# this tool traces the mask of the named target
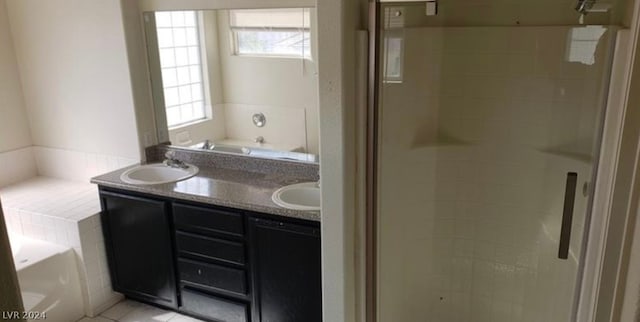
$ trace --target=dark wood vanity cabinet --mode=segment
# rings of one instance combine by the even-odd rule
[[[179,276],[179,286],[182,295],[180,311],[203,318],[227,322],[251,322],[251,306],[247,257],[247,240],[245,234],[245,216],[238,210],[189,205],[177,202],[172,205],[175,227],[176,248]]]
[[[250,218],[251,254],[253,269],[252,279],[254,284],[254,309],[262,322],[322,322],[320,231],[319,227],[307,226],[289,223],[285,221],[263,219],[259,218]]]
[[[171,308],[178,308],[178,303],[175,282],[175,273],[173,257],[173,245],[170,228],[170,219],[168,209],[169,203],[165,201],[136,197],[117,193],[101,192],[101,198],[102,210],[101,217],[113,289],[132,298]]]
[[[181,312],[204,320],[230,322],[309,322],[322,321],[320,242],[319,223],[271,215],[244,212],[240,210],[171,200],[161,201],[136,194],[129,196],[126,192],[101,189],[103,212],[102,217],[114,289],[134,299],[176,309]]]

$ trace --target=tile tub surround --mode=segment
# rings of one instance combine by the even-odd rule
[[[37,174],[37,170],[36,161],[34,157],[33,147],[27,147],[9,151],[0,152],[0,178],[0,187],[1,187],[17,183],[36,176]]]
[[[28,180],[2,188],[0,194],[5,218],[9,231],[29,237],[73,248],[77,257],[78,269],[80,274],[84,305],[86,315],[92,316],[100,312],[120,299],[122,296],[112,291],[106,259],[102,230],[99,218],[100,208],[97,189],[93,184],[76,182],[45,177],[35,177]]]
[[[38,175],[43,176],[63,179],[69,181],[74,181],[88,183],[91,177],[137,163],[140,160],[108,155],[54,148],[35,146],[33,151],[37,166]]]
[[[0,152],[0,188],[6,186],[22,182],[34,177],[38,176],[63,179],[69,181],[88,183],[91,177],[137,163],[137,160],[115,156],[77,151],[37,146],[31,146],[13,150]]]
[[[80,221],[97,213],[100,211],[100,206],[97,191],[94,185],[86,183],[74,182],[53,178],[39,176],[0,189],[0,196],[3,201],[3,208],[8,212],[19,211],[26,213],[44,214],[52,218],[57,218],[66,219],[72,221]],[[32,230],[36,230],[35,233],[43,233],[35,228],[31,229],[24,222],[21,229],[25,230],[24,234],[28,234]]]
[[[277,206],[271,199],[273,192],[282,187],[291,184],[308,181],[315,181],[317,177],[304,176],[305,172],[300,169],[292,169],[291,173],[287,173],[284,166],[273,166],[274,162],[269,165],[259,168],[261,171],[239,170],[237,164],[232,161],[228,155],[210,158],[217,167],[207,167],[204,158],[198,154],[194,159],[185,157],[190,151],[177,150],[177,158],[196,165],[200,167],[200,171],[196,176],[179,182],[154,185],[135,185],[126,183],[120,180],[121,173],[133,167],[128,167],[93,178],[91,182],[102,186],[166,197],[240,209],[314,221],[320,221],[320,212],[292,210]],[[223,164],[233,166],[229,168],[219,167]],[[306,174],[314,173],[305,168]],[[216,153],[205,153],[207,157]],[[225,162],[215,163],[221,159]],[[265,171],[270,169],[276,170],[271,172]]]

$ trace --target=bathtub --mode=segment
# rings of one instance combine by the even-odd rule
[[[10,233],[10,242],[25,310],[33,319],[28,321],[42,320],[43,315],[47,322],[65,322],[76,321],[84,316],[83,303],[80,286],[80,281],[76,263],[75,255],[72,249],[47,242],[32,239]]]

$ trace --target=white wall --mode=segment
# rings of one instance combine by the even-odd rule
[[[0,84],[0,153],[32,145],[29,129],[27,115],[24,107],[24,103],[17,62],[13,44],[7,12],[6,3],[2,0],[0,3],[0,45]]]
[[[343,322],[356,320],[356,281],[355,260],[359,253],[355,248],[356,189],[355,184],[356,171],[365,171],[360,167],[356,168],[356,137],[355,130],[356,122],[355,113],[356,107],[355,71],[357,46],[356,35],[364,18],[359,16],[361,4],[366,6],[366,1],[321,0],[317,2],[318,30],[318,68],[320,128],[320,169],[322,181],[322,252],[323,274],[323,307],[324,321]]]
[[[225,126],[224,122],[225,118],[225,111],[224,104],[216,104],[211,107],[213,117],[186,125],[170,129],[169,132],[169,138],[172,145],[185,146],[189,146],[203,142],[206,140],[213,142],[226,138]]]
[[[0,153],[0,173],[0,187],[20,182],[29,178],[36,176],[38,172],[33,147],[27,147]]]
[[[45,1],[29,0],[8,0],[7,5],[26,105],[29,116],[34,145],[59,149],[103,154],[133,159],[140,158],[133,99],[120,2],[116,0],[102,1],[60,0]]]
[[[142,148],[157,144],[159,140],[157,136],[154,108],[151,94],[149,81],[150,77],[148,67],[148,59],[146,53],[146,41],[143,31],[143,21],[140,14],[138,1],[132,1],[120,0],[121,6],[128,61],[128,69],[131,79],[131,85],[135,107],[135,114],[137,123],[139,147],[140,146],[142,158],[144,158],[144,152]]]
[[[32,142],[29,128],[29,124],[24,102],[20,77],[7,12],[6,2],[2,0],[0,4],[0,49],[0,170],[0,187],[27,179],[36,175],[36,165],[31,146]]]

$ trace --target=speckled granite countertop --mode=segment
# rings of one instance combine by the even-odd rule
[[[102,186],[191,201],[283,216],[314,221],[320,221],[320,211],[303,211],[287,209],[277,205],[271,200],[273,192],[283,186],[300,182],[309,181],[308,178],[297,177],[280,173],[273,173],[255,172],[224,168],[202,167],[197,175],[189,179],[173,183],[153,185],[135,185],[126,183],[120,180],[121,173],[135,166],[131,166],[92,178],[91,182]]]

